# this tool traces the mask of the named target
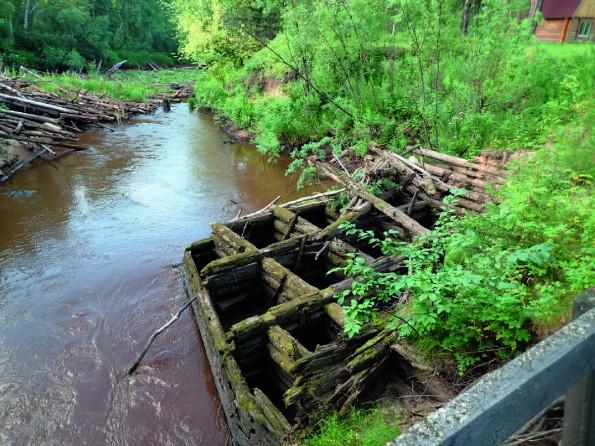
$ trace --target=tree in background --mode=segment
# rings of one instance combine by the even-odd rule
[[[129,58],[132,65],[146,62],[146,58],[159,57],[148,53],[162,52],[167,54],[166,63],[172,63],[170,55],[175,52],[177,47],[173,36],[173,27],[158,0],[26,0],[22,1],[10,0],[0,0],[0,29],[4,30],[0,39],[0,53],[5,53],[5,62],[22,63],[50,70],[73,69],[78,70],[83,67],[86,61],[101,60],[112,63]]]

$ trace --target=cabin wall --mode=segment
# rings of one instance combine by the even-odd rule
[[[595,16],[592,18],[573,18],[570,24],[568,32],[566,42],[577,42],[594,41],[595,33]],[[586,22],[592,22],[590,34],[586,37],[579,37],[578,34],[580,30],[581,25]]]
[[[564,27],[565,19],[558,19],[556,20],[547,20],[543,23],[538,24],[535,35],[538,41],[540,41],[556,43],[560,41]]]

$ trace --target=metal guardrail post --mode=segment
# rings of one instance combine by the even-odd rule
[[[563,429],[563,446],[595,446],[595,371],[593,371],[568,391],[565,398]],[[572,319],[576,319],[595,307],[595,288],[591,288],[577,297],[573,302]],[[595,351],[591,353],[595,355]]]

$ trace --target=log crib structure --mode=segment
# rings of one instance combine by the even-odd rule
[[[406,346],[398,342],[398,333],[387,322],[392,320],[391,308],[399,304],[398,296],[375,320],[350,339],[344,332],[345,322],[342,308],[335,303],[335,294],[351,288],[354,279],[329,270],[346,265],[347,253],[362,257],[375,271],[407,274],[401,258],[385,255],[365,242],[340,232],[339,224],[350,221],[359,228],[381,234],[390,229],[401,239],[408,240],[429,230],[435,221],[444,196],[453,188],[466,187],[470,192],[458,203],[457,212],[467,209],[480,212],[491,199],[486,184],[503,185],[507,174],[497,167],[502,160],[484,156],[474,163],[419,148],[409,150],[414,156],[408,159],[372,145],[371,163],[376,167],[366,175],[386,176],[401,186],[376,197],[339,167],[313,160],[309,162],[353,193],[352,208],[339,215],[329,207],[328,197],[273,206],[261,212],[225,223],[213,223],[211,237],[188,245],[184,254],[184,280],[190,299],[197,297],[192,307],[196,323],[199,328],[234,443],[238,445],[277,445],[291,442],[297,435],[311,430],[324,412],[333,409],[344,412],[382,379],[382,373],[400,374],[421,382],[430,395],[443,395],[431,401],[441,403],[454,396],[440,386],[439,379],[428,380],[428,372],[408,356]]]

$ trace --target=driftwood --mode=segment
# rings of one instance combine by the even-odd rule
[[[81,146],[48,140],[43,140],[35,138],[31,138],[3,133],[0,133],[0,138],[6,139],[10,139],[19,141],[24,142],[28,142],[60,147],[66,148],[78,151],[88,150],[88,147]]]
[[[0,84],[0,90],[7,94],[0,93],[0,103],[8,106],[11,110],[0,110],[0,139],[9,139],[26,143],[36,153],[40,153],[33,144],[55,155],[56,154],[50,147],[60,147],[73,150],[84,150],[88,148],[77,144],[77,138],[73,131],[80,131],[78,124],[90,124],[114,131],[100,123],[118,121],[130,114],[139,113],[149,113],[157,107],[152,104],[140,104],[109,98],[104,95],[98,96],[82,91],[69,91],[56,85],[60,92],[64,93],[65,97],[52,93],[48,93],[34,86],[27,87],[28,83],[20,82],[16,83],[17,78],[12,80],[11,86]],[[30,69],[21,67],[22,71],[40,80],[45,80]]]
[[[127,60],[124,60],[116,64],[106,72],[107,77],[110,78],[115,72],[119,70],[119,68],[127,62]]]
[[[242,218],[242,219],[246,219],[254,216],[260,214],[264,213],[270,210],[270,208],[278,202],[281,198],[281,196],[279,196],[276,198],[270,203],[262,209],[256,212],[247,215],[243,217]],[[232,221],[238,220],[240,218],[238,217]]]
[[[179,319],[180,315],[197,299],[197,296],[184,305],[168,322],[161,327],[154,331],[135,361],[128,371],[128,375],[132,375],[137,368],[144,357],[157,336],[164,332],[166,329]]]

